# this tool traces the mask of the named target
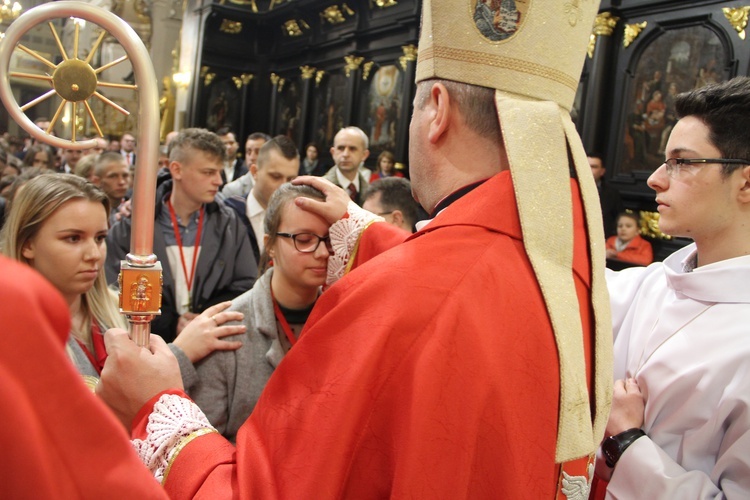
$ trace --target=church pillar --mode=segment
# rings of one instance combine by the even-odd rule
[[[590,151],[599,151],[602,155],[607,146],[603,142],[603,131],[610,129],[609,122],[613,117],[609,116],[603,116],[603,110],[608,91],[611,87],[609,81],[611,58],[610,56],[613,52],[614,41],[612,35],[619,19],[610,12],[601,12],[596,18],[588,54],[591,59],[589,66],[590,70],[586,80],[588,86],[582,108],[584,118],[581,130],[581,136],[585,148]]]

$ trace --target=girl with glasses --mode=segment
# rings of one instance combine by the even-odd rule
[[[220,433],[234,442],[238,429],[251,413],[267,381],[283,357],[294,345],[326,281],[328,261],[332,252],[328,235],[330,225],[323,218],[298,208],[293,201],[300,196],[320,201],[325,199],[321,192],[308,186],[295,186],[288,183],[282,185],[270,198],[264,222],[264,254],[261,258],[261,276],[251,289],[233,300],[230,310],[244,313],[243,325],[247,328],[246,333],[232,340],[242,340],[242,347],[233,352],[216,352],[195,366],[180,366],[185,388]]]

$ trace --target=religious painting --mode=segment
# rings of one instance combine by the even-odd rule
[[[279,89],[277,99],[275,126],[274,134],[287,136],[297,145],[301,131],[300,117],[301,119],[301,90],[298,78],[289,78],[284,80],[284,86]]]
[[[347,93],[347,80],[343,73],[332,73],[324,77],[315,90],[312,142],[318,145],[321,152],[327,151],[333,144],[333,138],[338,131],[345,126],[345,104]]]
[[[691,27],[667,30],[647,46],[638,60],[631,85],[626,100],[622,162],[618,171],[624,175],[639,171],[652,172],[663,163],[666,145],[671,131],[677,120],[674,105],[676,94],[726,80],[730,76],[726,64],[727,52],[716,33],[707,27]]]
[[[215,131],[223,127],[228,127],[233,130],[239,130],[240,110],[239,102],[241,97],[236,85],[229,77],[225,79],[217,81],[218,80],[211,81],[208,85],[208,91],[209,97],[207,101],[206,116],[206,127],[210,130]]]
[[[398,66],[388,65],[379,68],[371,78],[367,102],[367,109],[362,127],[369,137],[369,147],[372,157],[377,157],[383,150],[396,151],[398,124],[403,104],[403,75]]]

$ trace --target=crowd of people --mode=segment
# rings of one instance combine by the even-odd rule
[[[189,128],[169,134],[156,182],[153,251],[163,266],[162,298],[147,350],[129,340],[116,295],[120,264],[130,249],[132,182],[138,151],[134,133],[86,151],[56,151],[34,142],[2,152],[4,226],[0,232],[1,400],[10,423],[0,431],[5,496],[94,497],[105,495],[151,497],[346,498],[746,498],[750,492],[750,347],[741,318],[750,301],[743,279],[750,271],[750,78],[742,77],[674,96],[676,119],[665,145],[665,162],[649,176],[665,234],[693,239],[693,243],[655,264],[650,244],[639,235],[640,220],[607,187],[600,155],[585,152],[567,114],[574,94],[553,90],[559,81],[530,86],[522,97],[509,87],[503,70],[476,61],[459,72],[420,59],[410,132],[410,181],[387,150],[370,170],[368,134],[353,125],[338,130],[329,149],[333,164],[326,167],[317,144],[306,145],[303,158],[290,138],[255,132],[246,137],[243,156],[235,131]],[[438,1],[427,2],[419,49],[441,47],[474,22],[446,11]],[[589,31],[580,26],[564,34],[582,54],[571,54],[556,40],[548,49],[563,69],[577,79]],[[526,28],[556,22],[544,9],[531,10]],[[484,44],[488,55],[509,50],[523,58],[512,36],[508,46]],[[617,273],[605,268],[606,258],[637,265]],[[545,203],[539,203],[538,181],[548,174]],[[542,164],[529,156],[531,142],[548,163]],[[546,124],[529,130],[520,125],[528,120]]]

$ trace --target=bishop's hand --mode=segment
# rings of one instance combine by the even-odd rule
[[[300,197],[295,200],[295,204],[302,209],[320,216],[330,224],[337,222],[347,214],[347,208],[351,199],[348,193],[343,189],[324,178],[313,176],[301,176],[293,179],[292,184],[299,185],[305,184],[315,188],[322,192],[325,197],[325,201],[314,200],[306,197]]]
[[[103,335],[108,356],[103,368],[100,381],[96,388],[96,393],[106,402],[129,431],[136,415],[146,402],[159,393],[169,389],[184,389],[177,360],[161,337],[152,334],[148,348],[138,346],[130,340],[127,331],[120,329],[110,329]]]

